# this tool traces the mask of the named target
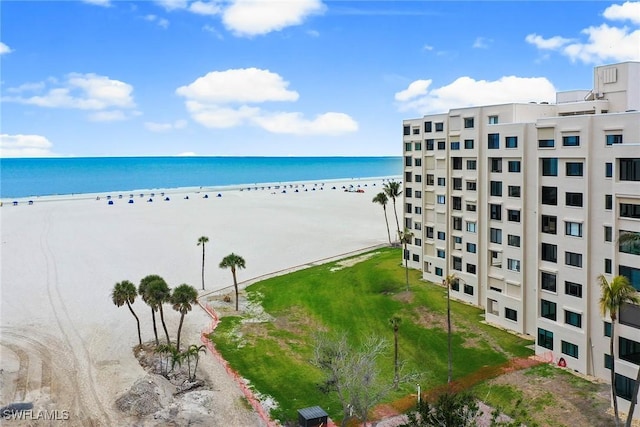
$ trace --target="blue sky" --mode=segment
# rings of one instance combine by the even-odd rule
[[[462,106],[510,102],[555,101],[555,91],[591,88],[594,65],[640,59],[640,2],[484,2],[261,0],[194,1],[190,0],[140,1],[100,0],[76,1],[2,1],[0,50],[1,72],[0,157],[201,155],[206,156],[370,156],[401,155],[401,120]]]

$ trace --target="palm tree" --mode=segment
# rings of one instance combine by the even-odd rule
[[[621,275],[614,277],[609,283],[604,275],[599,275],[598,280],[601,291],[601,296],[599,302],[601,312],[603,316],[609,315],[611,322],[610,352],[611,358],[611,385],[616,427],[620,425],[616,391],[615,384],[615,355],[614,351],[615,331],[615,325],[620,308],[626,303],[639,303],[640,299],[636,294],[636,289],[631,285],[626,277]],[[630,412],[629,419],[632,415]]]
[[[451,325],[450,294],[450,290],[453,283],[458,280],[454,274],[449,274],[443,281],[443,285],[447,287],[447,318],[448,340],[448,384],[450,384],[452,380],[452,359],[451,336]]]
[[[148,275],[141,279],[138,289],[138,293],[142,298],[145,303],[150,306],[152,315],[152,321],[155,340],[156,346],[160,345],[159,344],[156,323],[155,314],[156,308],[152,302],[151,297],[149,291],[149,284],[154,281],[159,280],[164,280],[158,275],[152,274],[154,275]]]
[[[401,322],[401,318],[395,316],[391,318],[390,317],[389,322],[393,329],[394,335],[394,387],[397,388],[399,383],[399,375],[398,352],[398,336],[399,326]]]
[[[245,260],[241,256],[231,253],[232,254],[225,256],[219,265],[219,267],[225,269],[230,267],[232,274],[234,283],[236,299],[236,311],[238,311],[239,304],[238,303],[238,296],[239,294],[237,282],[236,271],[238,269],[245,269]]]
[[[399,235],[401,232],[399,224],[397,212],[396,207],[396,200],[402,192],[400,183],[396,181],[390,181],[384,184],[383,189],[388,198],[392,199],[393,203],[395,218],[397,226],[397,231]]]
[[[171,291],[164,279],[160,278],[150,282],[147,287],[148,296],[151,305],[158,311],[160,312],[161,321],[168,344],[171,343],[164,318],[163,309],[163,305],[169,301],[170,303]]]
[[[155,347],[155,352],[159,354],[161,358],[160,369],[160,374],[167,376],[169,367],[169,360],[173,351],[174,347],[169,344],[162,344]],[[167,356],[166,363],[164,359]]]
[[[193,374],[193,378],[191,379],[195,380],[198,363],[200,358],[199,353],[201,352],[206,354],[206,347],[207,346],[203,345],[198,346],[194,344],[192,344],[189,348],[189,350],[193,352],[193,356],[195,357],[195,364]]]
[[[182,284],[173,290],[170,301],[174,310],[178,311],[181,315],[177,335],[177,342],[176,347],[179,352],[180,348],[181,328],[182,330],[184,316],[192,309],[192,305],[197,301],[198,293],[196,289],[187,284]]]
[[[383,208],[385,219],[386,226],[388,234],[388,237],[390,245],[392,244],[390,235],[390,231],[388,221],[386,206],[388,202],[388,198],[385,192],[384,191],[379,193],[372,199],[372,203],[377,203],[381,205]]]
[[[407,291],[409,291],[409,283],[408,264],[408,260],[409,256],[408,252],[407,245],[412,242],[413,237],[413,233],[409,229],[405,227],[404,231],[399,234],[401,244],[403,244],[404,251],[403,252],[403,257],[405,262],[405,266],[406,284]]]
[[[204,274],[205,266],[205,245],[209,240],[209,238],[205,236],[201,236],[198,240],[197,245],[198,246],[202,245],[202,274],[201,272],[202,278],[202,290],[205,290]]]
[[[137,291],[135,285],[131,282],[127,280],[123,281],[115,284],[112,293],[112,299],[114,304],[119,307],[126,303],[131,313],[135,317],[137,324],[137,329],[139,341],[139,345],[142,345],[140,325],[140,322],[138,317],[130,305],[135,301],[137,295]]]

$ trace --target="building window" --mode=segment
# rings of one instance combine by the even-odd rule
[[[454,210],[458,210],[458,211],[462,210],[462,199],[461,197],[453,196],[452,199],[452,209]]]
[[[565,254],[565,264],[570,266],[581,267],[582,267],[582,254],[575,253],[566,251]]]
[[[467,263],[466,267],[466,271],[469,273],[474,274],[476,273],[476,266],[475,264],[471,264]]]
[[[492,243],[501,244],[502,242],[502,230],[500,229],[494,228],[490,228],[490,242]]]
[[[474,290],[473,286],[466,284],[464,286],[464,293],[469,295],[473,295],[474,294]]]
[[[412,131],[413,134],[415,135],[419,135],[420,133],[420,132],[419,128],[414,128]]]
[[[612,210],[612,196],[611,194],[607,194],[606,196],[605,194],[605,210]]]
[[[413,162],[413,161],[411,156],[405,156],[405,166],[409,167],[412,166]]]
[[[430,121],[428,121],[424,123],[424,131],[427,132],[432,132],[432,122]]]
[[[496,115],[491,115],[493,116],[488,116],[488,123],[491,124],[498,124],[498,116]]]
[[[452,268],[457,271],[462,271],[462,258],[453,256],[452,259]]]
[[[466,166],[467,170],[476,170],[476,160],[467,160],[466,162]]]
[[[578,207],[582,207],[583,205],[583,194],[581,193],[566,192],[565,195],[565,202],[566,206]]]
[[[520,211],[518,210],[513,210],[509,209],[508,212],[508,221],[513,222],[520,222]]]
[[[565,341],[561,341],[561,350],[563,354],[570,356],[574,358],[578,359],[578,346],[574,344]]]
[[[440,258],[444,259],[446,257],[445,250],[441,249],[437,249],[437,257]]]
[[[436,122],[435,125],[435,131],[438,132],[442,132],[444,129],[443,122]]]
[[[620,217],[640,219],[640,204],[620,203]]]
[[[619,177],[620,181],[640,181],[640,158],[620,158],[619,161]]]
[[[462,178],[453,178],[453,189],[456,190],[462,190]]]
[[[446,141],[438,141],[437,144],[437,149],[440,150],[445,150],[446,148]]]
[[[619,244],[619,252],[624,253],[635,255],[640,255],[640,232],[633,232],[624,230],[620,230],[620,235],[625,234],[634,234],[637,240],[622,244]],[[605,232],[606,234],[606,229]]]
[[[521,172],[521,162],[519,161],[509,161],[508,164],[508,171],[517,173]]]
[[[604,226],[604,241],[607,242],[612,242],[612,227],[610,226]]]
[[[557,289],[556,284],[556,275],[551,273],[546,272],[542,271],[544,272],[541,272],[541,288],[544,290],[552,292],[556,292]]]
[[[434,149],[434,140],[432,139],[427,139],[426,142],[426,150],[429,151],[433,151]]]
[[[605,258],[604,263],[604,268],[605,274],[611,274],[612,272],[612,260],[608,258]]]
[[[550,244],[546,243],[542,243],[541,246],[541,256],[542,260],[550,262],[557,263],[557,245]]]
[[[437,204],[444,204],[446,203],[446,199],[444,195],[438,195],[437,198]]]
[[[577,283],[566,281],[565,282],[565,294],[579,298],[582,298],[582,285]]]
[[[472,139],[468,139],[464,140],[464,148],[467,149],[473,149],[474,147],[474,140]]]
[[[427,226],[429,227],[426,227],[426,237],[432,239],[433,239],[434,231],[434,229],[435,228]]]
[[[627,277],[630,283],[636,290],[640,291],[640,269],[623,265],[619,265],[619,274],[623,276]],[[638,319],[640,320],[640,316]]]
[[[421,206],[414,206],[414,213],[417,214],[422,214],[422,210]]]
[[[614,163],[609,162],[605,163],[605,177],[608,178],[612,178],[613,174],[613,164]]]
[[[467,232],[476,233],[476,224],[475,222],[471,222],[467,221],[466,226],[466,230]]]
[[[412,182],[412,172],[405,172],[405,181],[408,182]]]
[[[406,125],[404,126],[403,127],[403,135],[407,136],[410,135],[410,126]]]
[[[555,145],[555,140],[553,139],[540,139],[542,140],[538,140],[538,144],[539,148],[553,148]]]
[[[634,341],[620,336],[619,341],[619,355],[620,359],[633,363],[640,366],[640,342]]]
[[[565,166],[566,166],[566,176],[578,177],[582,177],[583,175],[583,163],[581,162],[567,162]]]
[[[616,394],[617,396],[626,400],[630,402],[632,397],[635,384],[635,380],[632,379],[620,374],[616,373],[615,385],[616,389]]]
[[[443,177],[438,177],[437,180],[438,186],[445,186],[446,184],[446,179]]]
[[[612,359],[610,355],[605,353],[604,356],[604,365],[605,369],[611,369],[613,364],[612,361]]]
[[[476,191],[477,187],[477,185],[475,181],[467,181],[466,186],[467,190],[472,191]]]
[[[545,176],[557,176],[558,174],[558,159],[556,158],[543,158],[542,160],[541,158],[542,166],[542,175]]]
[[[450,147],[451,145],[451,150],[460,150],[460,142],[458,141],[452,141]]]
[[[427,174],[426,179],[426,185],[434,185],[434,175],[432,174]]]
[[[452,168],[455,170],[462,170],[462,158],[460,157],[452,157]]]
[[[415,182],[419,183],[422,182],[421,176],[420,174],[416,174],[415,177]]]
[[[508,237],[508,245],[511,246],[516,247],[520,247],[520,236],[516,235],[513,235],[509,234]]]
[[[582,223],[572,222],[565,222],[565,234],[569,236],[580,237],[582,237]]]
[[[436,276],[438,276],[442,277],[443,275],[443,269],[439,267],[437,267],[436,266],[435,271]]]
[[[414,145],[414,149],[417,151],[421,151],[421,142],[415,142]]]
[[[518,144],[518,140],[517,136],[507,136],[505,139],[505,144],[506,148],[517,148]]]
[[[612,326],[611,322],[605,322],[607,321],[603,322],[603,333],[605,337],[611,337],[612,331]]]
[[[470,118],[464,118],[464,128],[473,128],[474,126],[474,118],[472,117]]]
[[[414,161],[414,166],[419,166],[417,167],[421,166],[421,158],[415,158]]]
[[[467,203],[466,206],[466,210],[470,212],[476,212],[476,206],[475,204]]]
[[[543,317],[555,321],[557,317],[556,310],[557,305],[553,302],[542,299],[541,302],[541,317]]]
[[[510,186],[512,185],[508,186],[508,195],[509,197],[520,198],[521,193],[521,189],[520,186]]]
[[[414,193],[414,197],[420,199],[422,196],[422,191],[415,191]]]
[[[502,206],[499,204],[491,204],[489,205],[490,211],[490,217],[491,219],[500,221],[501,219],[501,212]]]
[[[490,192],[491,196],[502,196],[502,182],[500,181],[490,181]]]
[[[475,243],[466,243],[466,251],[470,253],[476,253],[477,247]]]
[[[505,318],[506,318],[513,321],[517,321],[517,311],[510,308],[506,308],[505,306]]]
[[[563,146],[579,146],[580,144],[580,137],[578,136],[564,136],[563,139]]]
[[[491,166],[491,172],[496,173],[501,173],[502,171],[502,158],[490,158]]]
[[[538,328],[538,345],[545,348],[550,349],[548,350],[553,350],[553,332],[545,330],[541,328]]]
[[[557,205],[557,187],[554,187],[542,186],[541,193],[542,204],[551,205]]]
[[[462,218],[460,217],[452,217],[452,228],[455,230],[462,230]]]
[[[419,262],[419,254],[412,254],[412,260],[415,262]]]
[[[492,134],[488,134],[488,149],[499,149],[499,134],[497,133],[490,133]]]
[[[565,310],[565,323],[569,325],[574,326],[578,328],[581,328],[582,322],[582,315],[568,310]]]
[[[520,272],[520,260],[508,258],[507,263],[507,269],[511,271]]]
[[[542,233],[553,234],[557,234],[557,216],[542,215],[541,220],[542,223],[541,228]]]
[[[405,145],[405,151],[411,151],[412,149],[412,143],[410,142],[406,142]]]
[[[606,135],[606,145],[621,144],[623,143],[623,135],[621,134],[612,134],[610,135]]]
[[[439,231],[437,233],[437,239],[440,240],[444,240],[446,239],[446,235],[445,232]]]

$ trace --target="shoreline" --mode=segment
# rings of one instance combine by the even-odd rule
[[[160,194],[166,194],[183,195],[189,193],[198,194],[212,192],[247,191],[263,191],[277,189],[283,189],[283,185],[289,188],[311,185],[349,183],[355,182],[368,183],[374,181],[398,181],[402,180],[402,175],[344,178],[274,182],[254,183],[245,183],[215,186],[200,186],[184,187],[117,190],[98,192],[23,196],[17,197],[0,197],[0,206],[8,206],[16,202],[20,203],[81,200],[104,199],[108,197],[122,199],[146,197],[156,197]]]

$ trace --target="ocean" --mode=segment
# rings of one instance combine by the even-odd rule
[[[215,187],[301,181],[400,176],[402,172],[402,157],[101,157],[97,158],[40,158],[0,159],[0,198],[12,198],[157,189],[168,189],[186,187]]]

